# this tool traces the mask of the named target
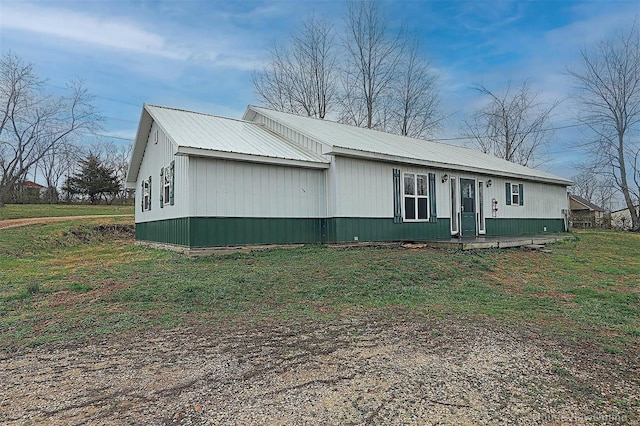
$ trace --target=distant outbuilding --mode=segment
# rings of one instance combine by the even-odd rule
[[[136,239],[192,248],[258,244],[354,242],[359,241],[425,241],[458,237],[540,234],[567,230],[567,188],[572,182],[548,173],[509,162],[471,149],[423,140],[250,106],[240,120],[152,105],[144,104],[127,177],[127,186],[136,189]]]
[[[577,195],[569,194],[569,198],[570,220],[573,227],[583,228],[600,227],[604,225],[604,219],[605,209]]]

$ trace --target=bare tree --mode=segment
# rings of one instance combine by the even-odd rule
[[[324,18],[310,15],[303,23],[301,28],[292,35],[292,46],[288,49],[280,48],[276,45],[272,48],[270,61],[262,72],[253,75],[253,82],[257,95],[269,106],[277,110],[299,114],[303,113],[309,116],[320,118],[324,118],[334,102],[336,91],[336,58],[332,27]]]
[[[60,143],[70,140],[80,132],[93,130],[96,126],[99,118],[92,104],[92,98],[81,84],[76,82],[68,86],[72,94],[68,97],[57,97],[43,93],[43,81],[38,78],[31,64],[27,64],[14,54],[8,52],[0,60],[0,207],[4,206],[5,195],[19,180],[24,178],[30,169]]]
[[[423,59],[420,54],[421,46],[417,38],[407,42],[407,44],[398,67],[398,74],[395,89],[392,94],[392,114],[394,118],[394,128],[390,131],[406,136],[417,138],[425,138],[433,135],[444,117],[441,112],[439,92],[437,86],[437,77],[431,68],[430,64]]]
[[[590,164],[585,164],[578,166],[581,172],[571,178],[575,183],[571,188],[571,192],[593,203],[602,207],[606,210],[610,210],[615,197],[615,187],[613,181],[610,177],[603,173],[601,169],[596,165]]]
[[[68,174],[70,169],[82,158],[81,149],[74,142],[65,140],[55,145],[37,162],[36,167],[41,173],[45,180],[47,188],[44,196],[45,202],[54,203],[59,200],[59,194],[58,189],[61,183],[61,179]]]
[[[376,128],[384,120],[386,112],[380,107],[384,98],[390,96],[394,84],[397,80],[397,70],[405,48],[402,33],[390,37],[387,27],[387,22],[375,1],[353,1],[349,4],[346,22],[347,33],[344,41],[347,57],[347,63],[343,78],[344,95],[342,101],[341,121],[368,128]]]
[[[640,220],[634,205],[640,201],[640,143],[631,137],[632,132],[640,122],[640,33],[635,23],[629,31],[618,31],[608,38],[602,40],[590,49],[581,50],[582,69],[568,71],[578,85],[576,98],[580,106],[581,120],[591,129],[595,136],[595,140],[586,147],[593,154],[594,160],[608,169],[616,187],[623,196],[625,203],[631,214],[631,230],[640,231]]]
[[[496,93],[481,85],[477,85],[473,88],[489,99],[489,103],[475,112],[469,120],[465,120],[464,124],[466,135],[472,139],[474,145],[485,153],[491,154],[503,159],[526,166],[535,165],[541,161],[542,152],[554,134],[550,122],[550,117],[554,109],[559,105],[559,101],[555,101],[550,105],[544,105],[538,101],[539,94],[531,91],[529,83],[525,81],[514,89],[510,82],[504,93]]]

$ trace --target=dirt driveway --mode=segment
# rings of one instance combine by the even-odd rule
[[[93,340],[74,347],[39,347],[0,355],[0,421],[4,424],[195,424],[280,425],[452,424],[550,424],[638,424],[639,388],[637,358],[623,364],[600,353],[595,361],[594,348],[564,345],[537,338],[533,332],[498,330],[491,325],[441,319],[409,322],[358,316],[321,325],[314,323],[290,325],[264,322],[257,326],[201,324],[161,331],[153,330]]]
[[[65,221],[80,219],[94,218],[117,217],[134,216],[131,214],[123,214],[121,215],[95,215],[73,216],[51,217],[22,218],[18,219],[12,219],[0,220],[0,229],[10,228],[35,224]]]

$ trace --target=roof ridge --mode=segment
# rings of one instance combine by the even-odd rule
[[[170,110],[187,113],[217,118],[245,123],[256,125],[257,123],[246,120],[231,117],[227,117],[219,115],[189,110],[181,108],[164,106],[160,105],[144,103],[144,107],[145,106]]]

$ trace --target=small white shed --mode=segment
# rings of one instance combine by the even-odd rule
[[[158,106],[144,105],[126,184],[136,188],[136,239],[196,248],[245,244],[342,242],[351,241],[422,241],[484,235],[521,235],[563,231],[569,181],[541,171],[525,167],[470,149],[422,140],[249,106],[242,121]]]

